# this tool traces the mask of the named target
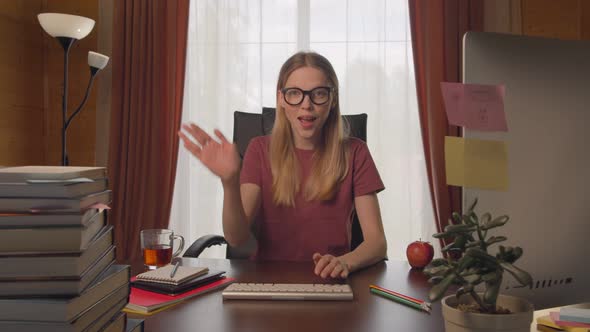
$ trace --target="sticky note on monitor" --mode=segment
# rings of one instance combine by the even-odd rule
[[[448,185],[462,186],[474,188],[505,191],[508,189],[507,145],[502,141],[468,139],[457,137],[447,137],[445,139],[445,155],[446,177]]]
[[[465,84],[461,83],[441,82],[441,88],[446,112],[449,123],[454,125],[461,126],[471,129],[486,131],[508,131],[504,108],[505,86],[501,85]]]

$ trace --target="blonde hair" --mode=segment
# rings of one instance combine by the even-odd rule
[[[314,151],[312,169],[303,191],[306,200],[329,200],[333,197],[336,190],[348,173],[348,154],[345,145],[346,132],[340,113],[338,98],[338,79],[332,66],[326,58],[314,52],[299,52],[290,57],[283,65],[280,71],[277,86],[277,106],[276,117],[271,136],[270,151],[270,161],[273,180],[273,198],[276,205],[294,206],[296,194],[300,191],[301,175],[295,151],[295,146],[291,126],[279,101],[280,96],[279,91],[284,88],[287,80],[293,71],[303,67],[313,67],[323,72],[333,90],[330,105],[330,111],[322,130],[322,138]]]

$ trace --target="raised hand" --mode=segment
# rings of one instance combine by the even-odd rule
[[[193,123],[182,125],[182,130],[177,133],[183,142],[185,148],[193,155],[203,163],[211,172],[220,177],[221,181],[228,181],[235,178],[239,175],[240,165],[241,161],[235,145],[228,141],[220,131],[216,129],[214,133],[220,141],[218,142],[213,139],[202,129]],[[187,136],[189,135],[193,137],[194,141]]]
[[[315,265],[314,272],[317,275],[323,278],[345,278],[348,276],[350,268],[342,258],[327,254],[323,255],[318,253],[314,253],[312,257]]]

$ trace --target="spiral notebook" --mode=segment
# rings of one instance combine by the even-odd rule
[[[181,284],[177,285],[168,284],[152,282],[149,282],[138,280],[134,277],[130,280],[133,287],[168,295],[174,296],[185,292],[201,286],[209,284],[222,278],[226,271],[214,270],[209,269],[209,272],[186,281]]]
[[[137,280],[149,282],[168,284],[175,285],[179,285],[185,282],[202,275],[208,273],[208,268],[206,267],[178,266],[178,267],[173,277],[169,277],[174,268],[174,265],[169,265],[162,267],[157,269],[142,273],[137,275]]]

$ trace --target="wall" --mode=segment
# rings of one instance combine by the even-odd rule
[[[590,2],[586,0],[562,0],[558,1],[544,0],[522,0],[523,18],[523,30],[524,34],[532,36],[543,36],[561,39],[580,40],[584,38],[590,39],[590,21]]]
[[[522,34],[522,21],[521,0],[484,0],[484,31],[491,32]]]
[[[68,0],[13,0],[0,2],[0,35],[4,41],[0,46],[0,73],[2,77],[0,85],[0,166],[36,164],[43,165],[57,165],[61,163],[61,134],[63,75],[63,49],[56,40],[44,32],[37,20],[37,14],[44,12],[57,12],[84,16],[94,19],[99,27],[98,14],[99,0],[82,1]],[[97,86],[100,81],[100,74],[96,78],[94,87],[86,105],[71,124],[68,130],[68,152],[71,165],[95,165],[96,133]],[[87,55],[89,50],[97,51],[98,39],[97,27],[87,37],[77,42],[70,51],[69,66],[68,114],[70,114],[78,107],[84,96],[90,75],[87,63]]]
[[[34,13],[41,12],[42,0],[21,0],[19,1],[0,1],[0,40],[4,41],[0,45],[0,87],[0,165],[33,164],[42,164],[45,160],[45,114],[44,109],[45,97],[44,92],[45,86],[44,75],[45,71],[43,39],[45,38]]]
[[[485,0],[484,4],[485,8],[484,31],[509,33],[572,40],[590,40],[590,1],[585,0]]]
[[[108,160],[109,133],[110,123],[111,96],[112,84],[112,58],[109,65],[103,69],[100,75],[100,79],[97,83],[96,90],[97,97],[96,124],[96,160],[95,164],[98,166],[107,166]],[[98,52],[112,57],[112,34],[113,12],[114,1],[121,1],[119,0],[100,0],[99,7],[99,20],[100,24],[98,28]]]

